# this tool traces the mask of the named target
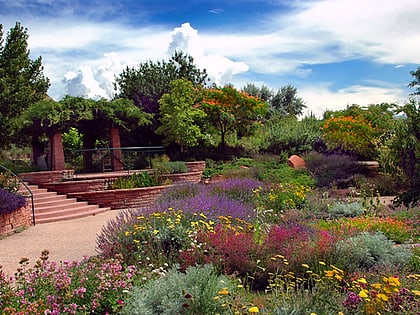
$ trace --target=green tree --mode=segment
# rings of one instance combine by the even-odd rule
[[[271,99],[273,95],[273,91],[268,88],[267,86],[263,85],[261,87],[257,87],[256,85],[252,83],[248,83],[245,87],[242,88],[242,91],[248,94],[248,95],[256,97],[262,100],[267,102]]]
[[[7,147],[12,141],[16,139],[14,120],[27,108],[38,101],[42,100],[46,95],[49,85],[49,79],[43,75],[42,57],[32,60],[30,58],[30,52],[28,48],[28,30],[22,26],[17,22],[14,27],[10,29],[5,41],[3,39],[3,27],[0,23],[0,122],[1,120],[0,131],[1,147]]]
[[[159,101],[164,94],[170,92],[171,88],[171,81],[178,79],[185,79],[192,82],[194,86],[205,85],[207,78],[206,70],[200,70],[194,65],[194,61],[192,57],[182,52],[175,52],[168,62],[164,60],[155,62],[150,60],[139,64],[138,68],[132,67],[128,67],[116,78],[115,89],[119,91],[119,97],[131,99],[135,105],[141,108],[146,112],[156,114],[159,112]]]
[[[420,95],[420,67],[418,67],[416,71],[411,71],[410,74],[414,77],[413,81],[410,82],[408,86],[408,87],[413,88],[416,90],[412,93],[415,95]]]
[[[246,136],[252,134],[256,127],[255,123],[262,117],[266,116],[267,108],[267,104],[263,101],[242,92],[240,92],[231,86],[228,85],[220,89],[214,88],[205,90],[204,94],[204,98],[201,105],[211,124],[220,131],[222,148],[225,146],[225,137],[228,132],[236,132],[238,136]]]
[[[185,147],[189,147],[196,146],[202,137],[201,129],[197,122],[203,119],[206,115],[203,110],[196,106],[201,97],[201,93],[199,89],[195,88],[191,82],[184,79],[173,80],[171,84],[172,87],[170,93],[165,93],[160,100],[160,117],[161,125],[157,128],[157,133],[165,136],[164,144],[168,145],[173,142],[177,143],[181,148],[181,153]]]
[[[418,206],[420,199],[420,157],[420,107],[418,102],[413,97],[410,102],[401,107],[396,112],[404,115],[397,120],[397,126],[395,130],[395,136],[387,143],[390,149],[390,153],[393,159],[404,174],[404,180],[407,187],[407,190],[399,196],[398,201],[408,206],[417,204]]]
[[[139,64],[137,67],[128,67],[117,77],[114,85],[120,98],[126,98],[132,100],[134,104],[147,113],[155,114],[151,125],[136,129],[132,134],[126,134],[124,138],[133,145],[137,145],[141,143],[145,145],[156,144],[161,143],[162,139],[156,135],[156,130],[160,124],[159,115],[159,101],[164,94],[170,92],[171,88],[171,81],[178,79],[185,79],[192,82],[194,86],[204,86],[207,80],[207,75],[206,70],[200,70],[194,65],[194,61],[192,57],[182,52],[175,52],[173,56],[168,61],[164,60],[155,62],[150,60]],[[141,137],[136,137],[136,135],[141,135]]]
[[[364,107],[354,104],[343,110],[324,113],[324,120],[322,128],[323,139],[330,150],[340,149],[357,155],[362,158],[369,159],[377,159],[380,148],[394,131],[393,109],[396,105],[385,103],[380,104],[374,104]]]
[[[136,126],[150,123],[151,115],[143,112],[137,107],[133,105],[132,101],[125,99],[116,99],[111,101],[102,99],[96,101],[91,99],[85,99],[81,97],[65,96],[63,99],[57,102],[51,99],[45,99],[34,104],[25,110],[18,121],[23,133],[32,135],[35,142],[45,135],[50,138],[54,133],[67,131],[72,127],[77,128],[83,135],[83,149],[92,149],[97,139],[102,139],[104,134],[112,127],[117,127],[120,129],[130,129]],[[85,167],[89,168],[91,164],[89,160],[85,162]]]
[[[297,116],[301,115],[306,107],[305,103],[302,98],[297,96],[297,89],[291,85],[287,85],[280,88],[280,90],[270,99],[270,103],[271,109],[274,113],[284,116]]]

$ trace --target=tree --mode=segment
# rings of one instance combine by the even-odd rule
[[[14,131],[14,120],[27,108],[45,97],[49,86],[49,79],[43,75],[42,57],[32,60],[30,58],[30,52],[28,49],[28,31],[17,22],[13,28],[9,31],[5,43],[3,39],[3,27],[0,23],[0,119],[1,123],[0,130],[1,147],[6,147],[13,141]]]
[[[388,143],[392,158],[396,163],[400,170],[402,170],[404,174],[404,181],[407,187],[407,191],[401,194],[398,198],[399,203],[403,203],[407,206],[415,206],[420,204],[420,126],[420,105],[415,99],[411,98],[409,103],[397,109],[397,113],[401,113],[404,115],[397,120],[397,126],[394,137],[392,137]]]
[[[172,87],[170,93],[165,93],[158,103],[160,103],[161,125],[157,128],[157,133],[165,136],[164,144],[168,145],[173,142],[177,143],[181,148],[182,153],[185,146],[190,147],[195,146],[202,137],[200,127],[197,123],[198,121],[203,119],[206,115],[203,110],[196,106],[200,99],[201,95],[200,90],[194,87],[192,82],[182,79],[178,79],[171,82]]]
[[[279,90],[271,99],[270,102],[271,110],[275,113],[281,115],[298,116],[302,114],[304,108],[306,108],[305,102],[297,96],[297,89],[291,85],[286,85]]]
[[[175,52],[173,56],[167,61],[165,60],[154,62],[150,60],[144,63],[140,63],[138,67],[127,68],[117,77],[114,85],[120,98],[127,98],[133,101],[135,105],[147,113],[155,114],[151,125],[149,125],[145,128],[139,128],[132,134],[125,137],[137,145],[140,143],[147,145],[160,143],[162,139],[158,137],[155,132],[160,123],[159,118],[159,101],[164,94],[170,92],[171,88],[171,81],[178,79],[185,79],[192,82],[194,86],[204,86],[207,80],[207,75],[206,70],[200,70],[194,65],[194,61],[192,57],[182,52]],[[140,139],[132,135],[141,135]]]
[[[25,110],[18,121],[23,133],[32,135],[35,142],[44,135],[50,137],[56,133],[68,131],[72,127],[77,128],[83,135],[83,149],[89,149],[93,148],[96,140],[101,139],[106,131],[113,127],[125,129],[130,129],[136,126],[150,123],[151,115],[143,112],[137,107],[133,105],[132,101],[125,99],[116,99],[111,101],[102,99],[96,101],[91,99],[85,99],[81,97],[65,96],[63,99],[57,102],[51,99],[45,99],[34,104]],[[87,157],[86,168],[90,167],[89,159]]]
[[[164,94],[170,92],[171,88],[171,81],[178,79],[185,79],[193,83],[194,86],[205,85],[207,78],[206,70],[200,70],[194,65],[194,61],[192,57],[182,52],[175,52],[168,62],[164,60],[155,62],[150,60],[146,62],[139,64],[138,68],[127,68],[116,78],[115,89],[119,91],[119,97],[133,100],[134,104],[142,109],[146,112],[156,114],[159,112],[159,101]]]
[[[259,99],[267,102],[271,99],[273,95],[273,91],[268,88],[267,86],[263,85],[261,87],[257,87],[254,83],[249,83],[244,87],[241,90],[251,96],[253,96],[259,98]]]
[[[416,90],[412,93],[415,95],[420,95],[420,67],[418,67],[416,71],[411,71],[410,73],[414,78],[414,80],[409,83],[408,87],[413,88]]]
[[[335,150],[339,149],[357,155],[362,158],[371,159],[376,159],[379,153],[378,149],[382,146],[389,136],[394,130],[393,108],[394,104],[383,103],[381,104],[373,104],[364,108],[354,104],[343,110],[324,113],[324,122],[322,128],[323,138],[330,150]]]
[[[255,129],[255,124],[259,118],[264,117],[267,111],[267,104],[263,101],[242,92],[240,92],[231,86],[226,86],[220,89],[214,88],[205,90],[204,94],[204,98],[201,105],[211,124],[220,131],[222,148],[224,147],[226,134],[230,131],[235,132],[240,136],[251,135]]]

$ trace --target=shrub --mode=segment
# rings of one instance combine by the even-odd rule
[[[17,177],[13,176],[10,172],[0,172],[0,190],[1,188],[9,190],[11,192],[15,192],[17,191],[19,187],[19,183],[16,178]]]
[[[289,156],[293,154],[301,154],[313,149],[314,144],[321,134],[319,123],[317,120],[312,117],[307,117],[300,121],[299,121],[294,117],[275,117],[268,122],[267,129],[266,151],[277,154],[279,154],[286,151]]]
[[[349,272],[353,272],[359,270],[367,270],[384,268],[390,270],[401,270],[410,260],[412,253],[410,250],[402,246],[395,246],[394,242],[386,238],[384,234],[380,233],[371,234],[367,232],[364,232],[360,234],[341,241],[337,242],[335,248],[335,264]]]
[[[123,210],[118,212],[117,216],[113,219],[109,220],[107,224],[102,227],[101,232],[97,236],[97,241],[96,239],[97,246],[101,254],[105,258],[111,258],[118,254],[119,254],[123,257],[124,261],[134,261],[136,253],[134,253],[135,244],[125,236],[125,232],[129,229],[133,227],[137,220],[137,211],[133,210]]]
[[[415,229],[412,225],[401,220],[391,218],[373,217],[366,217],[344,218],[337,220],[319,220],[317,225],[329,231],[338,237],[343,238],[347,236],[353,236],[361,232],[367,232],[371,233],[380,232],[384,234],[389,239],[397,243],[403,243],[414,240],[417,235]]]
[[[255,203],[253,191],[257,188],[264,185],[263,183],[255,179],[243,179],[233,178],[210,185],[207,187],[208,195],[216,195],[221,196],[248,204],[253,204]]]
[[[147,283],[142,287],[135,287],[131,293],[122,313],[128,315],[147,315],[160,314],[164,315],[181,314],[231,314],[225,301],[224,297],[234,292],[234,285],[227,277],[217,275],[214,268],[210,265],[199,267],[190,267],[184,273],[180,272],[175,268],[170,269],[164,276],[151,281]]]
[[[263,184],[255,179],[232,179],[209,185],[183,184],[178,184],[165,190],[151,209],[158,212],[167,210],[168,208],[181,209],[186,213],[195,214],[203,214],[210,219],[215,220],[220,216],[231,216],[235,218],[249,219],[254,217],[254,197],[253,190]]]
[[[12,212],[15,210],[25,206],[26,204],[26,200],[23,196],[17,195],[13,193],[6,189],[0,188],[0,214],[7,214]]]
[[[289,166],[285,163],[279,164],[275,167],[271,167],[267,168],[266,172],[259,174],[259,179],[265,182],[276,183],[290,183],[297,184],[309,187],[313,187],[315,184],[314,180],[307,170],[297,170]]]
[[[319,231],[300,225],[272,226],[267,235],[257,238],[256,229],[249,230],[233,228],[229,222],[224,226],[217,226],[213,232],[206,232],[198,233],[195,242],[199,246],[194,246],[181,254],[181,259],[183,266],[211,263],[227,275],[235,274],[243,279],[253,290],[265,290],[268,284],[268,280],[271,274],[279,272],[291,272],[302,275],[305,271],[301,264],[319,259],[326,260],[332,249],[333,238],[326,232]]]
[[[317,187],[329,187],[336,186],[344,188],[350,184],[354,175],[359,173],[360,168],[355,159],[347,155],[337,154],[326,155],[314,152],[306,154],[304,158],[307,167],[314,176]]]
[[[111,189],[128,189],[155,186],[159,184],[150,176],[148,172],[138,172],[140,173],[135,173],[131,175],[128,177],[120,177],[115,180],[111,185]]]
[[[179,161],[172,161],[174,162],[168,161],[163,161],[161,162],[157,162],[153,163],[153,169],[159,174],[169,174],[180,173],[184,173],[188,172],[188,168],[185,162]]]
[[[29,260],[22,259],[21,266],[16,275],[12,290],[5,280],[1,282],[0,292],[9,292],[1,297],[0,310],[1,314],[9,315],[16,314],[97,314],[116,313],[124,303],[126,296],[126,291],[130,290],[136,275],[136,268],[132,266],[124,268],[119,259],[111,259],[105,260],[98,258],[93,258],[78,262],[68,262],[56,263],[48,260],[48,251],[44,251],[33,268],[28,268]]]
[[[340,217],[355,217],[364,214],[365,210],[365,209],[361,203],[357,202],[347,202],[337,201],[339,202],[335,202],[329,207],[328,212],[329,213],[331,217],[335,218]]]

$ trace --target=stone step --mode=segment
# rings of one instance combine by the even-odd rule
[[[47,215],[43,216],[44,215],[35,216],[36,224],[50,223],[54,222],[70,220],[89,216],[93,216],[100,213],[111,210],[110,208],[99,208],[97,205],[96,207],[89,210],[85,208],[82,212],[52,212]]]
[[[101,208],[97,205],[91,205],[84,201],[80,202],[75,198],[69,198],[65,195],[60,195],[55,192],[49,191],[46,189],[40,188],[35,185],[28,185],[28,186],[32,193],[34,202],[35,224],[40,224],[74,219],[97,214],[110,210],[110,208]],[[27,194],[27,191],[23,186],[20,190],[22,194]]]

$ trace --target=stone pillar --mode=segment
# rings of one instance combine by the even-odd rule
[[[111,150],[111,162],[112,170],[115,171],[119,171],[123,170],[122,150]],[[121,147],[119,131],[118,128],[111,128],[110,131],[110,147],[113,148],[119,148]]]
[[[49,162],[48,164],[51,170],[54,171],[61,170],[65,170],[65,165],[64,150],[62,141],[62,137],[61,133],[55,133],[49,140],[50,144],[48,160]]]

